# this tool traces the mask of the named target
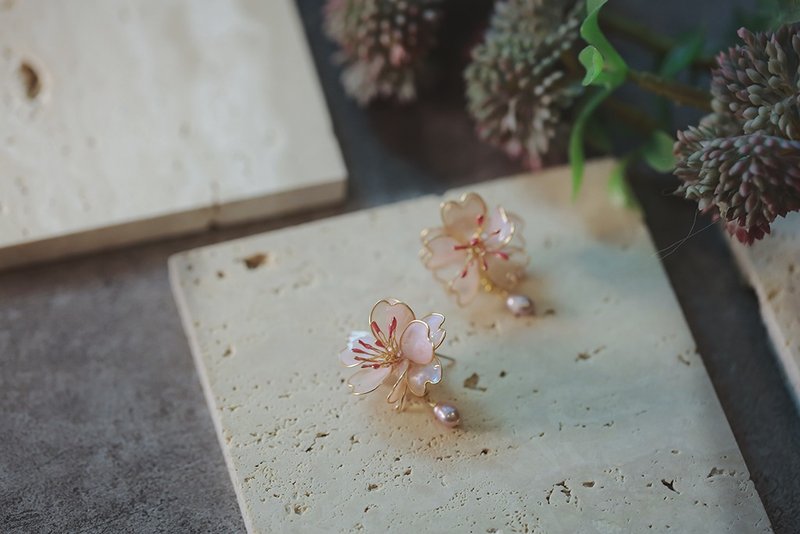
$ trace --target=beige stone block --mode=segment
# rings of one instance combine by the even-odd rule
[[[336,201],[344,197],[346,173],[294,3],[290,0],[142,1],[138,0],[61,2],[26,0],[0,3],[0,217],[0,268],[157,237],[199,230],[212,224],[225,224],[295,211]]]
[[[800,214],[792,213],[788,217],[777,220],[773,226],[772,234],[748,247],[737,242],[731,241],[732,247],[740,265],[756,291],[760,302],[762,316],[796,400],[800,403],[800,294],[800,257],[797,252],[800,248]]]
[[[611,206],[604,188],[611,161],[589,164],[586,188],[577,203],[570,202],[569,170],[563,168],[476,185],[471,189],[525,218],[525,237],[533,260],[522,290],[536,299],[539,316],[519,319],[504,311],[501,299],[485,299],[477,306],[459,309],[418,261],[419,230],[439,223],[439,198],[426,197],[186,252],[171,258],[170,271],[174,291],[247,526],[251,532],[682,532],[770,532],[769,522],[640,215]],[[464,425],[454,431],[441,427],[422,406],[394,414],[381,394],[352,398],[344,385],[350,371],[340,367],[337,355],[352,330],[364,330],[372,303],[386,296],[407,301],[419,315],[435,310],[446,314],[447,339],[440,351],[457,359],[432,392],[434,399],[454,401],[461,409]]]

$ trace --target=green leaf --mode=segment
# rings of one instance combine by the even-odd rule
[[[589,45],[582,50],[578,57],[579,60],[586,70],[585,78],[582,81],[582,85],[588,86],[593,84],[603,72],[604,62],[603,58],[597,49],[593,46]]]
[[[617,87],[625,81],[628,69],[628,65],[606,38],[599,26],[599,12],[608,0],[590,0],[587,4],[587,15],[582,24],[580,30],[581,37],[590,45],[594,46],[604,61],[605,71],[607,74],[606,85]]]
[[[577,196],[583,181],[583,175],[585,160],[585,156],[583,142],[585,126],[588,120],[599,105],[613,90],[613,88],[603,87],[595,92],[589,99],[585,101],[582,107],[578,112],[570,135],[569,146],[569,158],[572,170],[573,199]]]
[[[704,33],[696,30],[679,38],[679,44],[672,48],[668,53],[661,64],[659,70],[659,74],[663,77],[670,79],[674,78],[677,74],[686,68],[701,54],[704,43]]]
[[[625,178],[627,170],[635,156],[635,152],[623,158],[615,165],[610,174],[608,185],[608,191],[612,201],[618,205],[628,207],[633,207],[637,205],[635,198]]]
[[[676,140],[664,131],[657,130],[642,148],[642,155],[644,159],[650,167],[659,172],[669,172],[675,167],[675,159],[673,153],[673,147]]]

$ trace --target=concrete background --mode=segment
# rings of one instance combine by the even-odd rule
[[[345,206],[310,214],[69,260],[0,275],[0,532],[232,532],[244,528],[167,282],[166,258],[174,252],[347,211],[367,207],[516,172],[518,167],[476,139],[464,110],[458,62],[463,60],[463,50],[448,44],[439,53],[456,66],[443,71],[437,84],[413,106],[400,108],[379,104],[364,112],[344,96],[330,58],[334,47],[321,35],[319,0],[298,2],[351,176],[350,195]],[[794,532],[800,517],[800,421],[759,318],[756,297],[741,279],[720,230],[713,226],[689,240],[664,261],[714,385],[776,532]],[[640,173],[635,176],[635,188],[658,246],[666,247],[686,236],[694,218],[694,207],[669,195],[673,181]],[[717,34],[728,29],[730,2],[637,3],[619,2],[620,6],[656,26],[675,32],[700,20],[714,21]],[[456,10],[445,30],[450,44],[472,31],[489,3],[484,1]]]

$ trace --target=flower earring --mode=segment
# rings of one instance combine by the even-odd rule
[[[425,401],[432,408],[435,419],[448,427],[456,427],[460,422],[460,415],[455,406],[449,403],[435,403],[429,400],[427,384],[439,384],[442,379],[442,366],[439,358],[453,359],[435,352],[445,338],[445,331],[442,327],[445,317],[434,312],[418,320],[409,306],[395,299],[384,299],[375,304],[369,318],[370,332],[352,332],[347,348],[338,355],[341,362],[347,367],[359,369],[347,382],[354,395],[361,395],[373,392],[385,382],[392,384],[386,400],[399,412],[405,407],[409,393]]]
[[[507,308],[517,316],[531,315],[535,312],[533,301],[525,295],[510,293],[524,276],[528,258],[524,250],[520,232],[523,220],[499,207],[490,212],[481,196],[475,193],[469,193],[462,196],[460,200],[443,202],[441,206],[441,215],[443,226],[424,230],[421,235],[423,246],[421,257],[423,262],[456,298],[459,305],[465,305],[471,302],[481,290],[497,293],[505,298]]]

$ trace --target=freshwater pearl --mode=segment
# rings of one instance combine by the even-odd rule
[[[452,428],[459,425],[461,420],[458,410],[453,404],[440,402],[434,405],[433,410],[434,415],[438,422],[447,427]]]
[[[516,316],[533,315],[535,311],[534,302],[525,295],[517,294],[515,295],[509,295],[506,300],[506,307]]]

